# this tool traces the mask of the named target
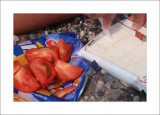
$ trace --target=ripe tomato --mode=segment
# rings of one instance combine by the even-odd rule
[[[63,89],[57,90],[55,93],[57,97],[62,98],[66,95],[70,93],[76,89],[76,86],[70,86],[68,87],[67,87]]]
[[[14,74],[21,68],[21,64],[17,61],[14,61]]]
[[[32,72],[35,76],[39,82],[42,88],[44,88],[52,81],[56,74],[56,72],[53,65],[51,65],[53,64],[46,59],[44,58],[35,58],[31,60],[29,64],[29,66]]]
[[[66,62],[69,61],[69,60],[71,56],[72,50],[72,46],[73,48],[72,44],[68,44],[61,38],[60,38],[56,45],[59,49],[59,53],[60,57],[61,60]]]
[[[59,58],[58,48],[55,46],[51,46],[53,47],[48,47],[38,48],[34,48],[30,49],[25,52],[26,57],[30,63],[31,59],[32,59],[36,57],[41,57],[45,58],[51,62],[55,65],[57,61]]]
[[[17,60],[14,65],[14,73],[15,71],[14,76],[14,87],[20,91],[26,93],[30,93],[34,91],[35,91],[40,88],[40,86],[35,77],[32,76],[31,73],[29,73]],[[17,69],[18,68],[20,69]]]
[[[55,67],[56,73],[57,71],[57,76],[60,80],[65,81],[69,81],[73,80],[78,77],[79,77],[83,70],[83,69],[79,67],[65,62],[60,60],[58,60],[56,66]]]

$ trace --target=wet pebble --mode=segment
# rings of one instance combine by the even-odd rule
[[[102,69],[101,70],[101,74],[103,75],[107,73],[106,70]]]
[[[19,37],[16,35],[14,35],[13,39],[14,37],[14,44],[18,43],[20,41],[20,37]]]
[[[37,38],[37,35],[35,34],[29,34],[28,38],[30,39],[28,40],[32,40]]]
[[[133,101],[139,101],[140,97],[138,96],[134,96],[133,99]]]
[[[100,89],[101,91],[104,86],[104,82],[100,80],[101,81],[98,81],[95,88],[95,92],[98,92]]]

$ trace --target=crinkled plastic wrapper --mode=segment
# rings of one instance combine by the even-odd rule
[[[15,87],[14,89],[14,93],[18,94],[18,95],[27,99],[34,102],[39,101],[77,101],[81,93],[82,91],[83,93],[84,82],[86,82],[87,78],[86,80],[85,74],[87,73],[90,63],[91,62],[89,62],[77,54],[82,47],[84,46],[80,39],[73,33],[53,33],[55,34],[50,34],[36,39],[27,41],[14,45],[14,60],[18,60],[22,65],[24,65],[28,63],[27,59],[25,57],[24,52],[29,49],[34,48],[38,48],[50,46],[55,45],[61,37],[67,44],[72,44],[73,46],[72,54],[69,63],[80,67],[84,69],[82,73],[79,77],[72,81],[66,82],[61,86],[63,88],[77,84],[77,88],[71,93],[67,95],[63,98],[59,98],[57,97],[52,93],[46,89],[42,89],[31,93],[25,93],[18,91]]]

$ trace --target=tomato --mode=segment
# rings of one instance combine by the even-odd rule
[[[60,60],[58,60],[56,66],[55,67],[56,73],[57,71],[57,76],[60,80],[65,81],[69,81],[73,80],[78,77],[79,77],[83,70],[83,69],[79,67],[65,62]]]
[[[60,98],[62,98],[66,95],[70,93],[76,89],[76,86],[70,86],[63,89],[57,90],[55,93],[56,96]]]
[[[39,82],[42,88],[44,88],[52,81],[56,74],[56,72],[52,63],[47,60],[48,59],[42,58],[35,58],[31,60],[29,64],[29,66],[32,72],[35,76]]]
[[[69,60],[71,56],[72,50],[72,46],[73,48],[72,44],[68,44],[61,38],[60,38],[56,45],[59,49],[59,55],[61,60],[66,62],[69,61]]]
[[[14,61],[14,74],[21,68],[21,64],[17,61]]]
[[[55,65],[57,61],[59,58],[58,48],[55,46],[51,46],[53,47],[48,47],[38,48],[34,48],[30,49],[25,52],[26,57],[30,63],[31,59],[32,59],[36,57],[41,57],[45,58],[51,62]]]
[[[20,91],[26,93],[30,93],[34,91],[35,91],[40,88],[40,86],[35,77],[30,74],[32,73],[30,73],[21,65],[20,64],[17,60],[14,65],[14,71],[16,71],[16,73],[14,73],[14,87]],[[16,69],[19,68],[18,70]]]

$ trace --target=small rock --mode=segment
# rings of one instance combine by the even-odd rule
[[[88,96],[85,96],[84,99],[87,100],[88,98]]]
[[[55,29],[52,29],[51,33],[52,31],[52,33],[56,33]]]
[[[91,35],[93,33],[90,31],[89,30],[88,35]]]
[[[81,17],[76,17],[75,19],[76,21],[80,21],[81,19]]]
[[[118,89],[118,85],[115,83],[113,84],[111,84],[110,88],[113,89]]]
[[[83,29],[80,33],[80,37],[83,38],[85,35],[85,31]]]
[[[21,35],[21,42],[27,41],[28,39],[27,35],[23,35],[22,37]]]
[[[139,99],[139,96],[134,96],[133,99],[133,101],[139,101],[140,97]]]
[[[14,44],[18,43],[20,40],[20,38],[16,35],[14,35],[13,39],[14,37]]]
[[[68,23],[67,26],[71,26],[71,23]]]
[[[95,35],[90,35],[88,38],[89,41],[93,40],[95,37]]]
[[[130,94],[135,94],[136,93],[135,89],[131,88],[132,87],[127,87],[127,89],[125,91]]]
[[[112,79],[113,81],[114,77],[112,77],[112,76],[108,74],[104,74],[103,76],[103,80],[105,84],[111,82]]]
[[[91,96],[91,100],[93,101],[95,99],[94,96]]]
[[[100,80],[101,81],[98,81],[95,88],[95,92],[98,92],[100,89],[101,91],[104,85],[104,82]]]
[[[130,94],[131,97],[134,97],[134,94]]]
[[[48,35],[48,31],[45,31],[44,34],[47,35]]]
[[[102,97],[104,94],[104,92],[100,91],[98,92],[98,96]]]
[[[37,35],[35,34],[29,34],[28,38],[30,39],[28,40],[32,40],[37,38]]]
[[[103,75],[107,73],[104,69],[101,69],[101,74]]]
[[[97,80],[102,80],[102,76],[100,72],[99,72],[94,75],[95,79],[95,80],[99,81]]]
[[[118,91],[115,92],[115,93],[117,97],[120,96],[120,92]]]
[[[110,84],[108,83],[103,86],[106,87],[108,89],[110,89]]]
[[[103,87],[101,91],[104,92],[107,90]]]

